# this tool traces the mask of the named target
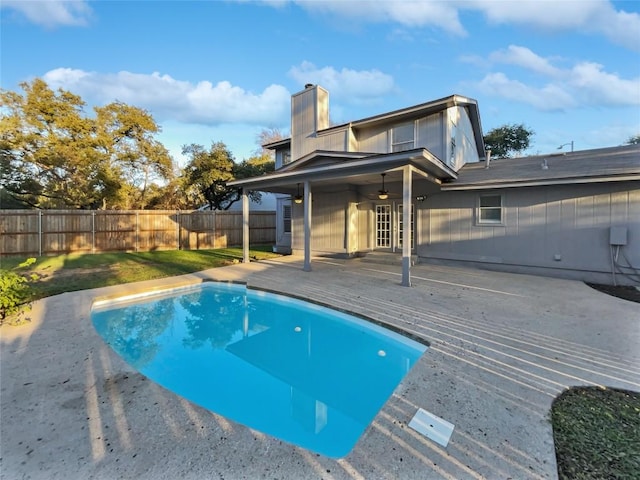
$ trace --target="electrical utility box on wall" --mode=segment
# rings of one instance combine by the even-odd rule
[[[610,245],[617,246],[622,246],[627,245],[627,227],[621,226],[614,227],[610,227]]]

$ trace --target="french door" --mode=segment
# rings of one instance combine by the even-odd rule
[[[376,205],[376,248],[391,248],[391,231],[392,221],[391,216],[392,210],[391,205]]]
[[[399,204],[397,207],[397,225],[398,239],[397,246],[400,250],[403,245],[403,205]],[[410,214],[410,241],[411,249],[414,249],[415,244],[414,241],[414,206],[412,203]]]
[[[389,204],[380,204],[376,206],[376,236],[375,247],[382,249],[387,248],[395,250],[402,248],[404,235],[403,228],[403,208],[402,204],[396,204],[395,213],[393,205]],[[411,233],[410,237],[411,247],[413,249],[415,244],[414,233],[414,205],[411,205],[411,217],[410,221],[411,229]]]

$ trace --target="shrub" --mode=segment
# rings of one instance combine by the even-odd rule
[[[30,258],[11,270],[0,269],[0,325],[10,316],[20,311],[21,307],[28,302],[31,292],[29,283],[38,279],[36,274],[27,275],[18,272],[26,268],[35,263],[36,258]]]

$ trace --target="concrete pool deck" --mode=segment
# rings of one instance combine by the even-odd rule
[[[35,303],[30,324],[20,327],[0,326],[0,479],[22,479],[321,479],[540,479],[557,477],[552,432],[548,417],[552,400],[568,386],[595,384],[640,391],[640,319],[638,304],[612,297],[574,281],[425,264],[412,267],[412,288],[400,287],[400,267],[357,260],[314,259],[311,272],[303,272],[301,257],[285,257],[275,260],[236,265],[173,278],[64,294]],[[432,345],[378,414],[352,452],[345,459],[334,460],[308,452],[213,414],[159,387],[130,368],[102,340],[91,325],[90,312],[94,299],[199,282],[206,280],[231,280],[245,282],[252,287],[284,292],[366,316],[421,337]],[[446,449],[406,426],[420,407],[456,425]]]

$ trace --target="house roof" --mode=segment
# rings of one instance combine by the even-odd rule
[[[285,165],[277,170],[279,173],[308,167],[312,164],[316,166],[323,164],[334,163],[339,160],[349,161],[350,160],[355,160],[376,155],[375,153],[355,152],[347,152],[331,151],[317,150]]]
[[[442,190],[466,190],[543,185],[602,182],[633,180],[640,180],[640,145],[627,145],[618,147],[579,151],[568,153],[530,156],[518,158],[490,160],[488,169],[485,162],[465,164],[459,171],[457,180],[441,185]]]

